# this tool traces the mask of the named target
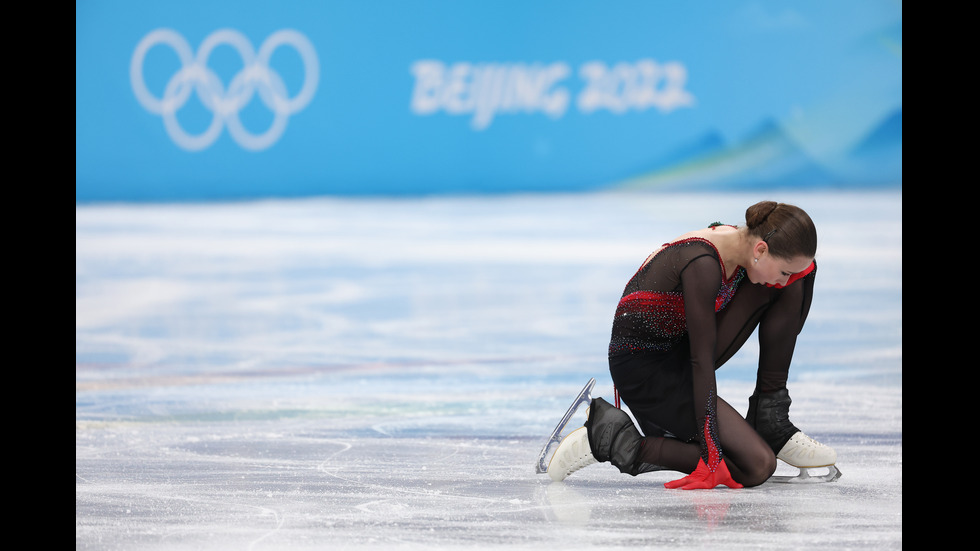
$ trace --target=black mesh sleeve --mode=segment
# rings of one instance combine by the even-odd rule
[[[718,259],[714,255],[703,254],[692,259],[681,274],[684,297],[684,304],[691,350],[691,367],[693,379],[693,401],[703,459],[710,470],[714,471],[722,456],[716,425],[717,392],[715,374],[715,350],[717,338],[715,303],[723,277]]]

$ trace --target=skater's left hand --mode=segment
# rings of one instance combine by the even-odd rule
[[[687,490],[696,489],[710,489],[722,484],[731,488],[743,488],[743,485],[733,480],[725,462],[720,460],[715,472],[711,472],[708,468],[703,459],[699,459],[698,465],[695,471],[689,475],[681,479],[665,483],[665,487],[669,489],[683,489]]]

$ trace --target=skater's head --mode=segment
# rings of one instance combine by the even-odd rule
[[[817,240],[816,229],[811,219],[805,211],[793,205],[771,201],[762,201],[749,207],[745,214],[747,228],[750,236],[756,239],[763,252],[783,260],[802,259],[812,259],[816,256]]]

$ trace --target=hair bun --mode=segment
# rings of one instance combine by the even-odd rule
[[[749,207],[745,212],[747,228],[753,229],[758,227],[765,222],[774,211],[779,207],[779,203],[774,201],[762,201]]]
[[[769,252],[775,256],[788,259],[798,256],[814,257],[816,253],[817,239],[815,226],[809,216],[800,208],[790,204],[767,201],[762,201],[749,207],[746,211],[746,224],[749,234],[767,243]]]

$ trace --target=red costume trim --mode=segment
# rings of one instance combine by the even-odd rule
[[[815,262],[811,262],[811,264],[804,270],[798,273],[791,275],[786,284],[785,285],[777,284],[765,284],[770,287],[781,288],[786,287],[810,274],[815,268]]]

